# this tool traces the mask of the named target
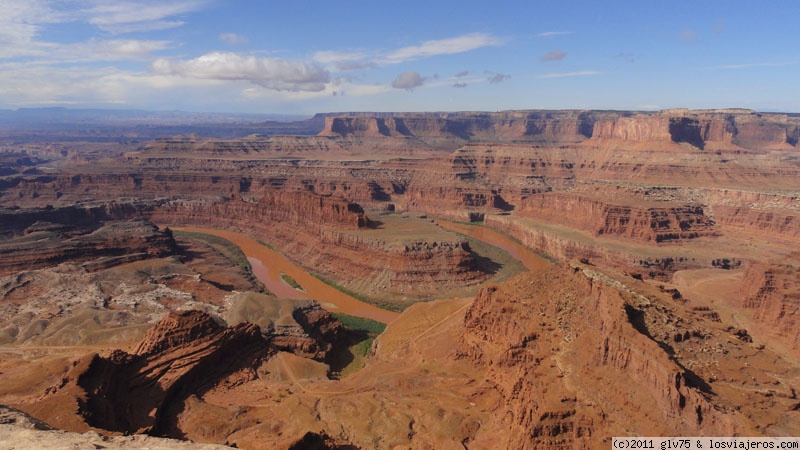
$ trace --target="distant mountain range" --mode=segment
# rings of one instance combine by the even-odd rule
[[[81,140],[96,141],[143,140],[185,134],[196,134],[204,137],[227,138],[236,138],[254,134],[284,134],[309,135],[318,133],[324,125],[324,118],[294,115],[270,114],[203,113],[178,111],[116,110],[108,109],[75,109],[59,107],[46,108],[22,108],[15,110],[0,110],[0,139],[7,142],[27,142],[55,140],[76,141]]]

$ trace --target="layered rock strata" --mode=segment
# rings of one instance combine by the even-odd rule
[[[749,266],[745,273],[743,281],[743,297],[741,301],[744,308],[753,310],[755,320],[767,328],[789,346],[794,349],[800,349],[800,268],[785,264],[778,264],[756,263]]]
[[[763,374],[760,368],[746,369],[758,378],[742,377],[743,386],[721,374],[722,364],[717,360],[724,351],[735,359],[753,353],[746,342],[731,346],[726,329],[652,293],[646,295],[584,265],[570,267],[556,266],[542,274],[520,276],[503,285],[482,290],[466,314],[459,355],[487,367],[486,380],[504,399],[483,429],[506,429],[510,431],[498,446],[505,448],[605,448],[613,435],[732,435],[765,432],[761,427],[768,422],[776,433],[794,417],[792,386]],[[769,406],[761,403],[761,396],[749,389],[771,385],[779,392]],[[766,408],[763,413],[741,408],[753,401]],[[769,408],[783,419],[761,417]],[[489,444],[478,435],[473,445]]]
[[[702,205],[684,205],[649,207],[614,205],[604,201],[563,193],[549,193],[529,197],[522,203],[518,215],[525,217],[533,217],[550,223],[563,225],[588,231],[596,236],[605,235],[612,235],[641,240],[658,242],[687,239],[718,234],[714,229],[714,221],[705,215]]]
[[[257,201],[234,199],[215,202],[197,201],[173,201],[154,209],[150,218],[161,223],[180,225],[199,225],[240,230],[252,236],[269,242],[282,252],[313,272],[335,279],[344,284],[367,282],[360,291],[375,295],[427,296],[449,285],[474,285],[486,280],[490,275],[480,267],[467,241],[454,237],[449,240],[434,240],[423,238],[395,239],[385,233],[374,236],[377,231],[368,230],[369,221],[360,206],[336,198],[320,196],[307,191],[293,192],[277,191]]]
[[[354,137],[393,137],[414,138],[430,143],[477,141],[521,141],[557,144],[572,144],[587,141],[657,142],[686,143],[699,148],[729,146],[744,148],[784,148],[797,145],[797,137],[800,121],[796,117],[780,114],[760,114],[754,111],[741,109],[717,110],[695,110],[676,109],[650,113],[618,111],[508,111],[493,113],[374,113],[344,114],[325,118],[325,125],[319,136]]]
[[[339,339],[343,332],[341,325],[315,304],[306,304],[294,309],[292,314],[303,329],[311,333],[271,333],[254,324],[243,322],[227,328],[208,314],[198,311],[173,312],[148,331],[131,354],[117,349],[106,358],[95,354],[82,358],[57,386],[52,387],[35,409],[38,414],[51,417],[54,423],[65,420],[57,412],[48,410],[48,405],[61,404],[65,398],[77,398],[77,410],[69,412],[80,416],[91,426],[111,431],[179,437],[184,437],[176,418],[188,397],[198,395],[220,383],[241,384],[258,378],[258,367],[278,350],[292,350],[324,361],[338,340],[326,341],[326,337]]]
[[[162,230],[150,222],[142,219],[125,221],[111,221],[104,224],[94,223],[81,227],[79,222],[76,226],[65,220],[60,223],[38,221],[25,228],[24,235],[0,241],[0,275],[12,274],[24,270],[30,270],[58,265],[63,262],[84,263],[89,271],[133,261],[170,255],[176,250],[176,244],[171,234]]]

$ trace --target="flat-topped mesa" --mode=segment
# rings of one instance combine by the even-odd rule
[[[696,110],[674,109],[656,112],[602,111],[578,111],[574,110],[435,113],[345,113],[325,117],[325,126],[318,136],[360,138],[400,137],[417,139],[435,147],[452,148],[453,144],[470,141],[505,142],[524,142],[548,144],[574,144],[586,141],[598,143],[609,141],[636,143],[686,143],[701,149],[707,148],[785,149],[797,146],[800,135],[800,118],[779,114],[761,114],[754,111],[738,109],[716,110]]]
[[[592,120],[589,113],[578,111],[509,111],[493,113],[480,112],[436,113],[344,113],[339,116],[329,116],[325,118],[325,126],[318,136],[349,137],[398,137],[415,138],[434,146],[453,147],[453,143],[461,143],[472,140],[485,141],[497,141],[518,140],[538,142],[567,143],[575,143],[588,139],[591,135]]]
[[[680,109],[651,113],[640,113],[609,118],[605,117],[594,124],[591,141],[602,140],[616,140],[626,142],[642,142],[657,143],[661,142],[686,143],[701,149],[735,149],[739,148],[765,150],[778,149],[788,149],[797,146],[800,133],[800,119],[780,114],[760,114],[754,111],[737,109],[725,110],[689,110]]]

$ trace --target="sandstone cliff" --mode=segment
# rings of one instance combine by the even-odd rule
[[[714,228],[714,221],[705,214],[702,205],[676,205],[647,207],[624,205],[615,205],[605,201],[567,193],[547,193],[528,197],[522,203],[518,214],[523,217],[532,217],[555,224],[559,224],[589,231],[595,236],[612,235],[657,242],[685,239],[718,234]]]
[[[645,295],[584,265],[556,266],[543,273],[518,276],[504,285],[484,289],[467,312],[459,352],[460,356],[487,366],[486,382],[500,393],[503,400],[483,429],[506,429],[512,431],[499,443],[478,435],[472,445],[500,448],[606,448],[612,435],[730,435],[754,433],[767,422],[779,426],[792,415],[792,388],[776,379],[765,381],[761,369],[744,369],[759,377],[745,382],[749,375],[740,378],[750,387],[737,386],[734,380],[720,380],[718,358],[723,347],[738,359],[753,353],[746,343],[730,346],[725,329],[652,292]],[[741,410],[733,405],[760,401],[761,395],[748,390],[773,384],[782,394],[763,413]],[[760,415],[768,410],[784,418],[775,422]]]
[[[257,325],[245,322],[226,327],[206,313],[191,310],[171,313],[148,331],[131,354],[117,349],[107,357],[89,355],[80,360],[59,384],[50,388],[43,399],[32,408],[39,415],[62,427],[72,414],[77,414],[90,426],[110,431],[147,434],[179,438],[185,437],[176,418],[189,396],[197,396],[221,383],[238,384],[257,379],[259,366],[278,351],[293,351],[322,360],[326,359],[343,332],[341,325],[315,304],[302,304],[290,309],[300,332],[289,333],[263,329]],[[54,406],[68,403],[70,398],[77,400],[77,410],[64,411]]]
[[[200,225],[239,230],[253,237],[264,240],[307,269],[372,297],[415,296],[428,296],[451,287],[473,286],[491,276],[479,265],[467,242],[451,235],[444,239],[430,239],[423,236],[404,238],[379,230],[369,230],[370,222],[360,206],[335,197],[322,196],[306,191],[273,191],[256,201],[238,198],[213,202],[205,201],[173,201],[158,207],[147,213],[152,219],[161,223],[180,225]]]
[[[429,145],[450,148],[455,144],[470,141],[522,141],[555,144],[573,144],[586,141],[611,141],[637,143],[686,143],[699,148],[721,148],[726,146],[753,149],[787,148],[797,145],[797,131],[800,121],[793,117],[779,114],[759,114],[754,111],[738,109],[724,110],[688,110],[676,109],[652,113],[617,111],[506,111],[494,113],[373,113],[345,114],[325,117],[325,126],[319,136],[375,138],[380,137],[399,137],[421,141]]]
[[[776,335],[791,348],[800,350],[800,269],[791,265],[781,264],[755,263],[749,266],[744,276],[742,297],[740,301],[743,307],[754,311],[754,319]]]

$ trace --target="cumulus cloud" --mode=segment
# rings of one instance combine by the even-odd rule
[[[493,84],[500,83],[506,80],[511,78],[511,75],[507,74],[498,73],[488,77],[488,81]]]
[[[461,78],[465,77],[469,75],[469,71],[461,71],[455,75],[455,77],[460,78]]]
[[[316,65],[304,62],[272,58],[240,55],[235,53],[221,52],[212,52],[191,60],[178,60],[158,59],[153,63],[152,68],[154,72],[164,75],[174,75],[182,77],[217,80],[248,81],[268,89],[292,91],[307,91],[316,92],[324,90],[330,79],[330,72]]]
[[[250,41],[247,37],[234,33],[220,33],[218,36],[221,41],[231,45],[239,45],[248,43]]]
[[[567,53],[563,51],[559,50],[554,50],[547,53],[539,59],[543,62],[550,62],[563,60],[566,57]]]
[[[424,82],[424,78],[418,73],[414,71],[406,71],[397,76],[392,83],[392,87],[399,89],[412,90],[417,87],[422,86]]]

